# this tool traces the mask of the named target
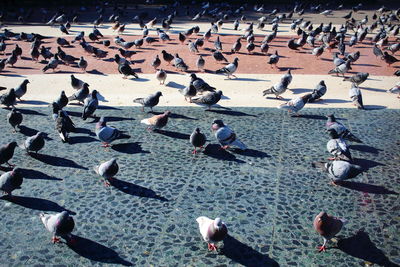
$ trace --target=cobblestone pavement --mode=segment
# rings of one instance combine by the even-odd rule
[[[54,129],[54,123],[49,115],[50,108],[23,108],[24,120],[20,133],[13,133],[5,118],[7,110],[0,109],[1,126],[0,137],[1,144],[15,140],[20,143],[28,136],[40,130],[49,134],[44,149],[36,156],[28,156],[18,147],[11,162],[24,169],[25,178],[21,190],[16,190],[14,199],[0,198],[0,263],[13,266],[33,266],[53,264],[59,266],[97,266],[111,264],[146,266],[365,266],[371,263],[387,266],[400,264],[399,163],[400,153],[399,110],[386,110],[360,111],[352,109],[305,109],[301,118],[293,118],[278,109],[252,108],[219,109],[213,112],[206,112],[199,108],[170,107],[173,117],[163,133],[148,133],[140,120],[151,115],[132,107],[104,108],[97,110],[97,115],[105,115],[111,120],[109,124],[129,133],[131,138],[116,141],[111,149],[105,152],[94,134],[95,123],[79,119],[81,107],[67,107],[79,130],[71,136],[71,144],[62,144]],[[365,143],[350,146],[356,162],[369,170],[339,187],[330,186],[326,175],[311,167],[311,162],[325,159],[329,156],[325,148],[328,137],[324,129],[325,115],[333,113]],[[58,212],[65,209],[74,214],[76,245],[50,243],[51,234],[46,231],[38,216],[40,212]],[[220,216],[228,225],[230,235],[218,253],[207,251],[207,245],[202,241],[195,218],[202,215],[213,217]],[[325,253],[317,253],[316,248],[322,241],[312,227],[313,218],[322,210],[349,221],[336,240]],[[246,152],[220,150],[210,131],[211,121],[220,117],[235,130],[238,136],[250,149]],[[112,186],[107,188],[93,170],[94,165],[117,156],[120,170]],[[192,155],[188,137],[196,126],[206,133],[209,141],[204,153]],[[162,112],[166,108],[156,107],[155,111]]]

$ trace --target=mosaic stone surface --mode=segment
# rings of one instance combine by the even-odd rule
[[[399,110],[359,110],[304,109],[300,118],[291,117],[279,109],[253,108],[218,109],[209,113],[199,108],[169,107],[173,115],[164,133],[148,133],[139,120],[152,115],[131,107],[101,108],[95,114],[109,117],[109,124],[129,133],[130,138],[115,141],[109,150],[102,148],[94,133],[95,123],[90,120],[84,122],[79,118],[81,107],[66,107],[79,130],[71,135],[71,144],[63,144],[55,131],[49,108],[22,108],[24,119],[21,133],[13,133],[5,118],[7,110],[0,108],[0,144],[15,140],[20,143],[38,130],[48,133],[45,148],[36,156],[28,156],[18,147],[11,162],[26,170],[22,189],[14,191],[15,199],[0,198],[0,263],[12,266],[40,266],[52,264],[59,266],[102,266],[110,264],[150,266],[340,266],[366,266],[373,263],[384,266],[395,266],[400,263],[399,161],[400,155]],[[327,175],[311,167],[311,162],[325,160],[329,155],[326,151],[325,115],[334,113],[352,132],[363,140],[364,144],[351,144],[351,151],[357,163],[369,170],[339,187],[330,186]],[[73,245],[50,243],[51,234],[46,231],[38,216],[42,212],[58,212],[65,209],[72,211],[76,224],[74,233],[77,243]],[[213,217],[220,216],[228,225],[230,235],[223,244],[219,253],[209,252],[200,235],[195,218],[202,215]],[[322,241],[312,227],[313,217],[323,210],[349,221],[335,242],[331,242],[326,253],[317,253],[316,248]],[[250,149],[245,152],[220,150],[210,130],[211,122],[216,118],[221,118],[236,131],[237,135]],[[93,166],[117,156],[120,170],[112,187],[104,187],[101,178],[93,172]],[[204,153],[192,156],[188,137],[196,126],[206,134],[209,141]],[[156,112],[162,112],[167,108],[155,107]]]

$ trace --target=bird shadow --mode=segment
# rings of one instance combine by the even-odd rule
[[[15,196],[13,195],[12,197],[8,196],[4,196],[0,198],[1,199],[5,200],[20,206],[34,210],[57,212],[68,211],[69,214],[75,215],[76,213],[72,211],[68,210],[56,203],[52,201],[45,199],[31,197],[19,196]]]
[[[154,132],[162,135],[176,139],[189,140],[190,136],[189,134],[182,133],[178,132],[165,130],[161,130],[155,129]]]
[[[221,146],[217,144],[209,144],[204,148],[203,153],[206,155],[213,158],[221,160],[234,161],[240,163],[245,163],[245,161],[236,158],[236,156],[231,153],[228,152],[228,151],[221,149]]]
[[[21,100],[23,101],[18,102],[22,104],[35,105],[48,105],[49,103],[44,101],[36,100]]]
[[[266,153],[265,152],[253,149],[249,149],[243,150],[234,148],[232,151],[237,154],[250,157],[260,158],[271,157]]]
[[[364,63],[362,64],[354,64],[354,66],[359,66],[374,67],[381,67],[381,66],[373,64],[368,64]]]
[[[25,77],[27,76],[16,74],[10,74],[0,73],[0,76],[15,77]],[[3,70],[2,72],[4,72]]]
[[[326,116],[311,114],[302,114],[297,117],[299,118],[311,119],[322,120],[326,120]]]
[[[116,107],[110,106],[105,106],[101,105],[103,106],[98,106],[98,108],[96,109],[101,110],[121,110],[121,109]]]
[[[303,93],[310,92],[314,91],[312,89],[300,88],[294,88],[292,89],[288,89],[294,94],[298,94]]]
[[[175,113],[171,113],[169,116],[170,118],[177,119],[184,119],[193,120],[197,120],[199,119],[190,117],[180,114]],[[151,112],[147,112],[155,115],[159,115],[164,113],[163,112],[159,112],[153,111],[154,112],[149,111]]]
[[[346,181],[342,181],[340,185],[341,186],[349,189],[366,193],[377,194],[393,194],[398,195],[398,193],[389,189],[388,189],[383,186],[374,185],[360,182]]]
[[[385,164],[371,160],[358,158],[354,158],[353,160],[354,164],[361,166],[365,170],[366,170],[379,166],[386,166],[386,164]]]
[[[89,136],[71,136],[73,137],[69,137],[69,144],[75,144],[88,143],[95,142],[98,140],[94,138]]]
[[[85,128],[76,127],[78,128],[75,128],[75,129],[74,133],[78,133],[87,134],[91,136],[95,136],[97,135],[90,130]]]
[[[387,92],[387,90],[385,89],[376,88],[366,87],[359,87],[360,89],[369,91],[380,92]]]
[[[330,103],[348,103],[352,101],[340,99],[322,99],[319,101],[312,102],[315,103],[327,104]]]
[[[280,67],[282,66],[278,67],[280,71],[295,70],[302,69],[304,68],[298,67]]]
[[[145,78],[133,78],[129,80],[131,80],[140,82],[144,82],[151,81],[149,79]]]
[[[54,166],[63,167],[68,167],[72,168],[83,169],[87,170],[87,168],[82,166],[71,160],[65,158],[36,153],[30,153],[30,156],[35,159],[40,161],[43,163]]]
[[[237,77],[234,79],[229,79],[227,78],[223,80],[239,81],[250,81],[254,82],[259,81],[265,81],[267,82],[271,80],[262,79],[252,78]]]
[[[388,108],[386,106],[378,105],[364,105],[364,109],[367,110],[380,110]]]
[[[366,145],[352,145],[349,147],[353,150],[356,150],[361,152],[365,152],[375,154],[379,154],[380,151],[384,151],[382,149],[378,149],[374,147]]]
[[[33,115],[44,116],[48,116],[45,114],[34,110],[24,109],[20,109],[19,107],[18,111],[25,115]]]
[[[350,237],[342,239],[338,239],[337,248],[347,254],[352,256],[363,260],[369,262],[382,266],[398,266],[391,262],[387,256],[385,256],[384,252],[378,248],[372,241],[369,236],[364,230],[365,229],[360,229],[356,234]]]
[[[95,69],[85,72],[89,74],[102,75],[106,76],[107,75],[102,72],[97,70],[98,69]]]
[[[19,132],[24,135],[27,136],[32,136],[36,134],[39,131],[32,128],[22,125],[20,126],[19,127]]]
[[[241,242],[232,236],[228,235],[224,240],[223,248],[221,248],[220,254],[224,255],[234,261],[244,266],[256,266],[275,267],[279,267],[279,264],[268,256],[261,253],[247,245]]]
[[[244,112],[231,110],[225,110],[217,109],[219,110],[214,109],[207,110],[206,111],[219,114],[234,116],[245,116],[254,117],[258,117],[257,115],[249,114]]]
[[[120,180],[116,178],[114,178],[109,180],[111,186],[115,187],[116,188],[124,193],[134,196],[150,198],[156,199],[162,201],[167,201],[169,200],[164,197],[160,196],[156,194],[156,192],[148,188],[137,185],[126,181]]]
[[[167,83],[166,86],[169,87],[174,88],[181,89],[185,88],[185,86],[171,81]]]
[[[107,122],[111,122],[126,121],[131,121],[135,119],[133,118],[129,118],[113,116],[108,116],[106,117],[107,121]],[[91,121],[89,122],[91,123],[97,123],[100,119],[100,117],[96,117]]]
[[[124,266],[132,266],[132,263],[125,260],[120,257],[117,252],[112,249],[98,243],[92,240],[87,239],[76,235],[72,235],[72,239],[76,242],[73,243],[69,242],[67,244],[70,249],[79,255],[90,260],[100,262],[112,264],[120,264]]]
[[[127,154],[146,153],[150,153],[149,151],[145,151],[142,149],[141,142],[128,142],[130,143],[125,143],[115,144],[111,146],[111,150],[112,149],[118,152]]]
[[[58,178],[51,176],[48,175],[40,171],[31,169],[25,169],[21,168],[21,173],[24,178],[29,179],[38,179],[47,180],[58,181],[62,181],[63,179]]]

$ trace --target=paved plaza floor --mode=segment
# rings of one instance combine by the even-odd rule
[[[237,108],[206,111],[200,108],[180,107],[155,107],[156,113],[170,109],[173,115],[163,133],[149,133],[139,120],[152,115],[131,107],[102,107],[95,114],[109,117],[109,124],[130,134],[130,138],[115,141],[109,150],[102,148],[94,133],[95,122],[80,120],[81,107],[68,106],[68,110],[79,131],[71,135],[71,144],[62,144],[55,130],[49,107],[25,107],[20,109],[26,118],[19,133],[14,133],[4,119],[1,123],[0,139],[2,144],[16,140],[19,144],[37,131],[48,133],[45,148],[37,155],[27,156],[23,150],[17,148],[12,163],[24,169],[25,177],[21,190],[16,190],[14,199],[0,198],[0,264],[15,266],[101,266],[115,264],[143,266],[368,266],[372,264],[383,266],[395,266],[400,263],[399,165],[400,153],[400,111],[389,109],[361,111],[353,109],[304,109],[300,118],[291,117],[277,108]],[[332,113],[364,142],[360,144],[352,143],[350,148],[356,163],[367,169],[364,173],[340,186],[331,186],[326,174],[311,167],[312,162],[325,160],[329,155],[326,148],[325,116]],[[74,233],[76,242],[72,245],[51,243],[51,234],[47,232],[39,218],[41,212],[57,212],[69,210],[76,222]],[[196,218],[203,215],[214,218],[219,216],[226,222],[230,235],[221,246],[219,252],[209,252],[199,233]],[[315,231],[312,224],[314,217],[322,210],[349,221],[325,253],[317,253],[316,246],[322,244],[322,239]],[[222,119],[236,131],[238,138],[250,148],[247,152],[221,151],[210,130],[211,123],[216,118]],[[120,169],[111,187],[104,187],[102,179],[93,170],[94,166],[113,157],[117,157]],[[188,136],[197,126],[208,136],[207,146],[202,154],[192,155]],[[0,117],[5,118],[8,110],[0,109]]]

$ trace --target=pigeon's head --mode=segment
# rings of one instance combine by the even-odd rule
[[[42,137],[43,138],[47,135],[43,132],[39,132],[35,135],[38,137]]]
[[[221,90],[217,90],[216,93],[216,94],[220,96],[223,95],[222,91]]]
[[[58,111],[60,108],[57,102],[53,102],[51,105],[53,110],[53,113],[58,113]]]
[[[23,84],[25,84],[30,83],[28,79],[25,79],[23,82]]]
[[[17,142],[13,141],[14,142],[9,143],[7,146],[12,149],[13,149],[18,145]]]
[[[319,84],[322,86],[326,86],[324,80],[321,80]]]
[[[164,50],[162,50],[161,53],[163,54],[168,53]]]
[[[83,86],[84,90],[85,89],[89,87],[89,84],[88,83],[84,83]]]
[[[188,76],[190,76],[192,80],[198,79],[197,78],[197,77],[195,73],[192,73]]]
[[[118,51],[122,53],[125,52],[122,48],[119,48]]]
[[[328,121],[333,122],[337,121],[336,120],[334,114],[330,114],[327,116],[328,120]]]
[[[115,54],[114,57],[115,61],[119,61],[120,57],[118,54]]]
[[[98,91],[97,90],[93,90],[91,95],[92,95],[93,98],[97,98]]]
[[[163,96],[162,92],[158,91],[157,91],[155,95],[158,97]]]
[[[22,170],[20,168],[16,167],[12,170],[12,175],[19,174],[21,174]]]
[[[166,111],[162,114],[165,116],[169,117],[171,114],[171,112],[170,111]]]
[[[106,126],[106,119],[103,115],[99,120],[96,125],[96,129],[99,129]]]
[[[214,120],[212,124],[212,130],[217,130],[222,127],[224,126],[224,124],[222,120]]]
[[[234,62],[238,62],[239,60],[238,56],[237,58],[236,56],[234,59]]]
[[[325,212],[321,212],[317,217],[318,217],[318,221],[324,223],[322,222],[326,222],[329,218],[329,215]]]
[[[61,96],[66,96],[64,89],[62,92],[61,90]]]
[[[15,89],[13,88],[12,87],[9,91],[10,96],[11,95],[15,94]]]
[[[195,128],[195,130],[193,130],[197,133],[200,133],[200,129],[199,128]]]
[[[111,165],[116,164],[117,160],[116,158],[112,158],[111,160],[110,158],[110,163]]]
[[[219,230],[220,229],[222,228],[223,224],[221,219],[217,217],[216,219],[215,217],[214,224],[215,229]]]

